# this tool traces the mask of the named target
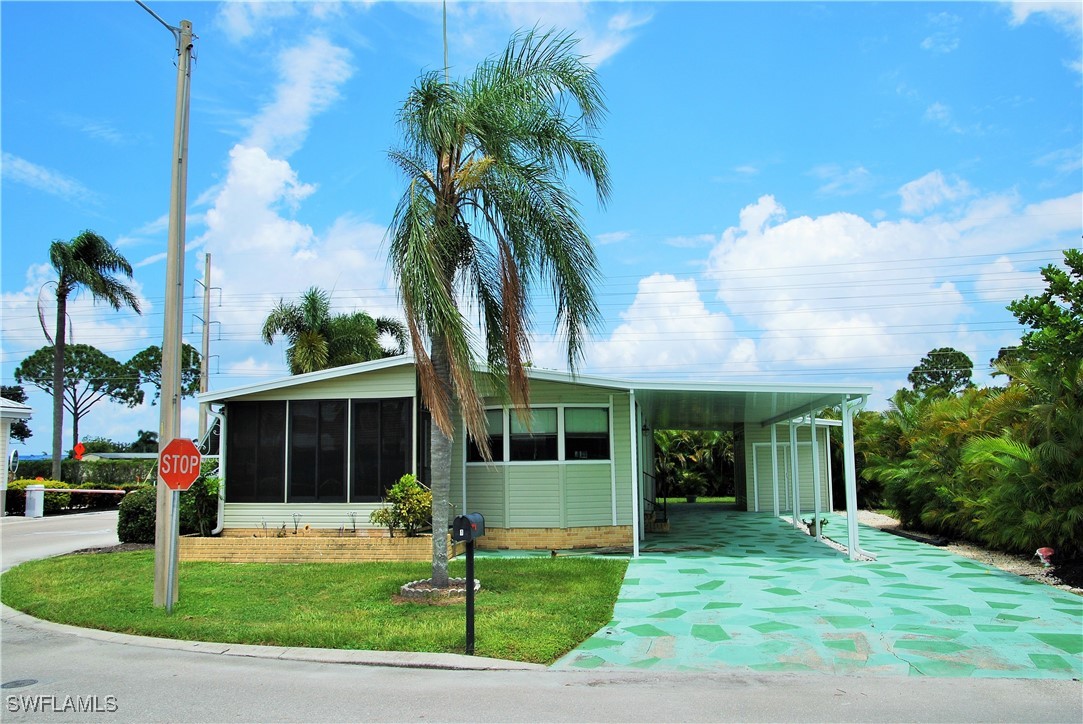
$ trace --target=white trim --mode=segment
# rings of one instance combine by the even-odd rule
[[[639,557],[640,551],[640,540],[641,530],[639,522],[639,501],[640,489],[638,457],[638,431],[636,419],[636,413],[635,390],[629,390],[629,409],[631,478],[632,488],[631,512],[633,532],[633,557]]]
[[[195,396],[198,403],[220,402],[232,398],[281,389],[358,374],[386,369],[414,363],[414,358],[410,355],[393,357],[280,378],[267,382],[229,388],[217,391],[201,393]]]
[[[777,519],[780,515],[779,488],[778,469],[778,460],[777,425],[771,425],[771,462],[773,489],[773,514]],[[753,449],[753,468],[756,469],[755,450],[755,443]]]
[[[793,421],[788,423],[790,440],[791,471],[790,482],[792,510],[792,524],[795,529],[799,527],[800,522],[800,492],[799,483],[800,473],[798,447],[796,427]]]
[[[821,501],[821,481],[819,461],[819,447],[817,443],[817,427],[814,409],[809,416],[810,421],[811,455],[813,478],[814,494],[813,498],[814,504],[813,531],[814,529],[816,541],[821,541],[822,537],[820,529]]]

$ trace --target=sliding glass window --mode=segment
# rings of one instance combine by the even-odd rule
[[[575,460],[606,460],[610,459],[609,414],[607,408],[570,408],[565,408],[565,459],[570,461]]]
[[[531,425],[524,425],[514,410],[510,414],[510,461],[558,461],[557,408],[532,408],[531,413]]]

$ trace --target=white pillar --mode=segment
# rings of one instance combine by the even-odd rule
[[[801,525],[800,518],[800,490],[799,467],[799,460],[797,444],[797,431],[794,423],[791,419],[788,424],[789,426],[791,469],[792,511],[792,522],[795,529]]]
[[[780,509],[778,469],[777,427],[777,424],[772,423],[771,428],[771,464],[773,488],[773,495],[774,499],[773,512],[776,518],[780,517]]]
[[[859,538],[857,518],[856,469],[854,454],[853,410],[860,405],[860,401],[843,400],[842,409],[843,455],[847,521],[848,547],[849,560],[858,560],[859,554]]]
[[[638,457],[638,437],[639,431],[637,426],[635,397],[634,390],[629,390],[629,423],[631,456],[630,454],[631,470],[631,491],[632,495],[631,506],[633,550],[633,557],[638,557],[641,530],[639,523],[639,501],[640,489]]]
[[[810,410],[810,432],[812,448],[812,453],[811,458],[813,470],[814,496],[814,512],[813,527],[815,536],[818,541],[822,539],[822,533],[820,529],[821,501],[821,481],[817,440],[815,410]]]

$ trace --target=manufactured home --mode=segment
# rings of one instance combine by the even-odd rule
[[[486,520],[486,536],[478,541],[481,548],[552,549],[606,546],[628,547],[635,556],[645,535],[655,490],[653,463],[654,429],[733,430],[735,438],[735,466],[739,500],[744,509],[794,518],[839,507],[856,510],[852,418],[871,392],[870,386],[825,384],[641,382],[530,369],[530,422],[497,398],[485,399],[492,461],[485,461],[458,421],[452,463],[452,513],[481,512]],[[406,472],[427,483],[430,422],[421,401],[413,359],[406,355],[199,395],[200,402],[210,405],[220,443],[223,486],[219,528],[241,535],[301,522],[313,529],[372,529],[369,518],[387,488]],[[847,504],[832,499],[827,425],[841,425]],[[859,553],[856,522],[851,518],[848,541],[851,558]],[[841,421],[821,419],[818,414],[829,407],[841,412]]]

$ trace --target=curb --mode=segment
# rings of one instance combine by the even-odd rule
[[[541,671],[549,669],[544,665],[446,653],[423,653],[266,646],[192,641],[140,636],[78,627],[46,621],[13,609],[5,604],[1,604],[3,621],[24,629],[35,630],[58,635],[66,635],[108,643],[224,656],[316,662],[321,663],[423,669],[490,671]]]

